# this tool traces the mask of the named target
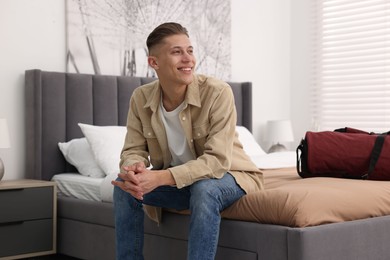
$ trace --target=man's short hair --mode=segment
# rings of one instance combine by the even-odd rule
[[[160,43],[167,37],[173,35],[183,34],[189,37],[189,35],[187,29],[181,25],[177,23],[173,22],[168,22],[160,25],[153,30],[149,35],[146,42],[149,53],[154,46]]]

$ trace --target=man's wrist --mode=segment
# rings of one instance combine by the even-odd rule
[[[169,170],[161,170],[161,179],[162,185],[167,185],[171,186],[176,185],[175,178],[174,180],[173,176]]]

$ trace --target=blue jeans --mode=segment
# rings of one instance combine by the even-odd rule
[[[142,254],[144,235],[144,215],[142,204],[179,210],[189,209],[191,210],[188,244],[188,260],[214,260],[218,243],[220,222],[221,221],[220,212],[243,196],[245,193],[236,183],[233,177],[229,174],[225,174],[222,179],[207,179],[196,182],[190,186],[180,189],[169,186],[162,186],[145,195],[143,201],[139,201],[126,192],[117,187],[114,188],[115,223],[116,227],[116,252],[118,260],[137,260],[144,259]]]

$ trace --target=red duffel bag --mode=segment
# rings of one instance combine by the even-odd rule
[[[297,155],[297,170],[299,175],[304,178],[309,177],[332,177],[375,180],[390,180],[390,137],[387,137],[390,132],[381,134],[370,133],[351,128],[341,128],[334,131],[312,132],[307,132],[304,139],[303,138],[296,151]]]

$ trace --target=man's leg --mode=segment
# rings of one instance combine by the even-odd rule
[[[144,236],[144,214],[142,206],[142,202],[134,198],[130,194],[115,186],[113,198],[114,198],[115,219],[116,241],[116,260],[142,260],[144,255],[142,255]]]
[[[190,225],[190,230],[188,250],[188,260],[214,260],[218,242],[221,217],[220,216],[221,211],[232,204],[244,195],[246,194],[237,184],[234,179],[230,174],[226,174],[222,179],[212,179],[202,180],[195,183],[190,187],[191,196],[190,201],[191,218]]]
[[[189,189],[177,189],[176,187],[162,186],[145,195],[143,201],[139,201],[126,192],[117,187],[114,187],[115,226],[116,228],[116,254],[118,260],[139,260],[143,259],[144,227],[144,213],[142,203],[154,206],[171,208],[179,210],[188,209],[189,205]]]

